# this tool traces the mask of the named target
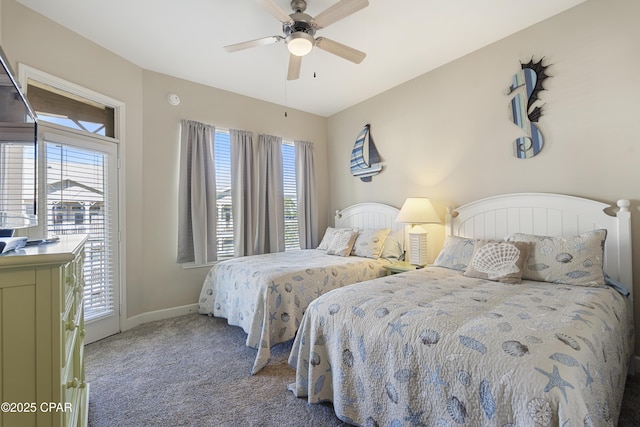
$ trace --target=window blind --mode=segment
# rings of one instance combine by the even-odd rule
[[[283,178],[284,200],[285,230],[285,250],[291,250],[300,249],[298,215],[297,191],[296,186],[295,149],[293,142],[287,141],[283,141],[282,147],[283,163]]]
[[[33,141],[26,143],[11,141],[0,141],[0,186],[3,190],[0,194],[0,222],[7,228],[14,228],[25,227],[35,224],[36,220],[35,213],[36,188],[35,183],[36,176],[35,171],[35,148]]]
[[[107,187],[108,169],[115,166],[108,163],[109,157],[103,153],[56,143],[46,143],[47,219],[47,228],[49,233],[58,235],[75,234],[89,234],[85,250],[85,262],[84,266],[85,286],[84,290],[85,320],[89,320],[114,313],[114,295],[113,291],[114,281],[112,244],[110,208],[112,201],[109,196],[112,192]]]
[[[228,131],[216,129],[214,141],[214,153],[216,180],[217,233],[217,248],[218,258],[227,258],[234,256],[233,231],[232,204],[231,191],[231,160],[230,135]]]

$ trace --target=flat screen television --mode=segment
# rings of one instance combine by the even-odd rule
[[[32,227],[37,225],[37,118],[27,99],[21,90],[2,48],[0,47],[0,207],[0,237],[12,237],[14,229]]]

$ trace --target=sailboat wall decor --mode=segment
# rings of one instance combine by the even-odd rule
[[[382,169],[382,165],[380,157],[371,134],[370,124],[366,124],[364,128],[357,137],[351,156],[350,167],[352,175],[359,178],[364,182],[371,182],[373,176],[379,173]]]

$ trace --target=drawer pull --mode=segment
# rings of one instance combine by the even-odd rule
[[[65,329],[69,331],[74,330],[79,325],[76,325],[74,321],[67,321],[65,325]]]

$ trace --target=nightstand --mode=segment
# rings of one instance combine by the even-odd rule
[[[405,261],[400,261],[395,263],[389,264],[383,266],[388,272],[388,274],[395,274],[415,270],[421,267],[411,264]]]

